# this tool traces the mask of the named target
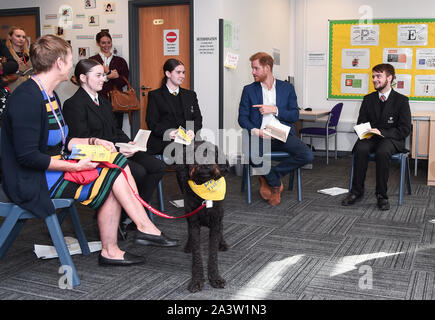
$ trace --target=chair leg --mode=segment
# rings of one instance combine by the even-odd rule
[[[325,138],[326,155],[326,160],[328,166],[329,163],[329,138],[327,134]]]
[[[301,179],[301,175],[300,168],[298,168],[297,171],[297,183],[298,187],[297,185],[298,191],[298,202],[301,202],[302,200],[302,196]]]
[[[164,206],[163,190],[162,185],[162,180],[160,180],[158,184],[158,196],[160,211],[163,212],[164,212],[165,209]]]
[[[26,220],[23,219],[19,220],[20,214],[20,210],[22,213],[22,209],[17,206],[15,206],[10,213],[6,218],[3,223],[0,229],[0,259],[2,259],[14,241],[21,230]]]
[[[338,135],[336,132],[335,137],[335,157],[336,161],[338,157],[338,152],[337,139],[337,135]]]
[[[246,166],[247,168],[246,173],[246,177],[247,195],[247,200],[248,204],[251,204],[251,181],[250,170],[250,166],[248,163]]]
[[[406,169],[405,167],[406,178],[408,194],[410,195],[412,194],[411,189],[410,174],[409,157],[406,157]]]
[[[400,175],[399,190],[399,194],[398,205],[402,205],[403,197],[403,188],[405,172],[405,159],[403,155],[401,156],[400,165]]]
[[[245,173],[246,167],[245,169],[246,165],[247,164],[243,164],[242,167],[242,177],[241,188],[241,192],[244,192],[245,190],[245,185],[246,171]]]
[[[294,180],[294,171],[296,170],[292,170],[289,174],[289,182],[288,189],[289,191],[293,190]]]
[[[58,215],[58,220],[60,225],[62,225],[65,218],[69,212],[69,207],[67,208],[62,208],[59,214]]]
[[[353,180],[354,170],[354,156],[352,153],[351,164],[350,180],[349,183],[349,192],[351,191],[352,187]]]
[[[90,251],[87,240],[83,231],[75,205],[74,204],[68,208],[73,225],[78,241],[80,245],[81,249],[83,255],[90,255]]]
[[[52,214],[45,218],[46,223],[52,240],[57,252],[62,266],[67,277],[68,284],[73,287],[80,285],[80,280],[74,264],[71,257],[65,242],[63,234],[61,230],[59,222],[56,214]]]

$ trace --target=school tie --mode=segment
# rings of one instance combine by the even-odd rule
[[[386,97],[383,95],[382,94],[380,98],[382,102],[385,102],[386,101]]]
[[[96,106],[99,106],[99,103],[97,98],[94,98],[94,102]]]

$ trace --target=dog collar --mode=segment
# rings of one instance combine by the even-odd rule
[[[205,200],[210,200],[219,201],[224,199],[226,191],[226,182],[224,177],[219,178],[221,179],[215,180],[210,180],[201,185],[197,185],[194,181],[188,179],[188,183],[193,192],[200,197]]]

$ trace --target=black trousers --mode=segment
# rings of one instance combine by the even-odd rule
[[[151,155],[144,152],[136,152],[132,157],[128,158],[128,163],[129,167],[137,185],[139,194],[144,201],[149,202],[153,194],[156,189],[159,182],[165,173],[166,167],[165,163]]]
[[[389,170],[392,161],[391,156],[398,151],[390,139],[375,136],[369,139],[358,140],[353,148],[354,160],[354,173],[351,192],[355,194],[359,195],[364,193],[364,184],[366,176],[366,172],[368,167],[369,157],[370,153],[375,153],[376,157],[376,194],[381,196],[387,199],[387,186],[389,175]]]

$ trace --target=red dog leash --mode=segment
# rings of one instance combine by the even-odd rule
[[[119,166],[109,162],[101,162],[99,166],[97,167],[105,167],[113,169],[120,169],[124,176],[130,188],[134,195],[137,199],[142,205],[153,213],[159,216],[169,219],[173,219],[186,218],[192,216],[201,210],[206,206],[205,202],[201,203],[203,204],[191,212],[181,216],[176,217],[168,215],[165,214],[152,207],[139,196],[135,191],[130,184],[128,180],[127,174],[123,168],[119,167]]]

